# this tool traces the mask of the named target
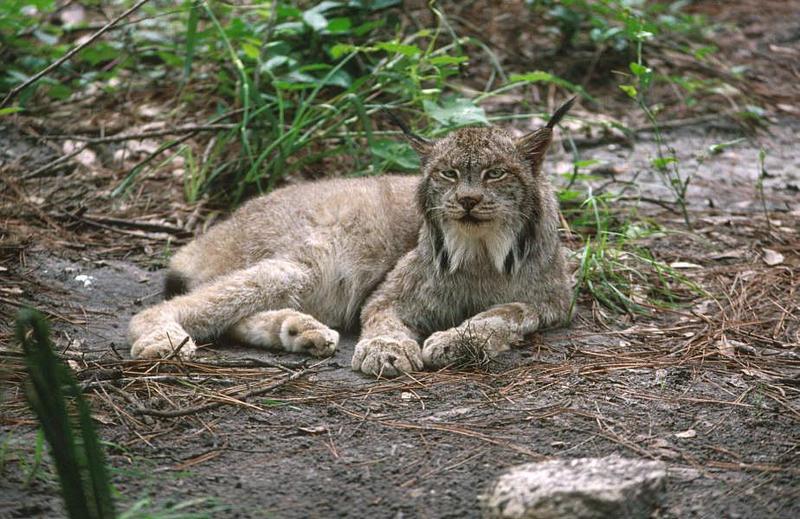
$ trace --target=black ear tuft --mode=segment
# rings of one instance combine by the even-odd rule
[[[547,150],[552,140],[553,133],[553,129],[558,122],[565,116],[577,98],[573,97],[566,102],[555,111],[548,122],[545,127],[536,130],[528,134],[517,140],[516,147],[525,158],[531,163],[534,174],[538,172]]]
[[[433,142],[411,131],[407,124],[399,117],[391,111],[382,107],[381,112],[388,116],[394,125],[400,128],[408,142],[416,152],[422,156],[426,155],[430,152]]]
[[[573,96],[573,97],[560,106],[553,114],[546,125],[546,127],[551,129],[555,127],[560,121],[569,111],[576,100],[578,96]]]

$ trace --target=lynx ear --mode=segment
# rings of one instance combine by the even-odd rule
[[[577,97],[572,97],[554,112],[545,127],[541,128],[530,133],[517,140],[515,144],[520,153],[531,163],[534,174],[538,172],[540,168],[547,150],[552,141],[553,129],[569,110],[575,101]]]
[[[401,129],[406,139],[415,151],[423,158],[429,154],[433,145],[433,141],[425,138],[411,131],[404,121],[388,109],[382,107],[381,111],[389,117],[393,123],[395,125]]]
[[[546,152],[552,140],[552,129],[548,127],[544,127],[530,133],[517,140],[515,144],[516,148],[531,165],[533,174],[538,173],[544,158]]]

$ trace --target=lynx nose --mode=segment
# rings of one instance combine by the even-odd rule
[[[471,195],[467,195],[459,196],[457,199],[460,205],[468,212],[481,202],[482,198],[482,195],[473,194]]]

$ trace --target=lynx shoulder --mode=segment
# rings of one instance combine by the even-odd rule
[[[403,130],[421,159],[421,175],[329,180],[287,187],[248,202],[230,217],[179,251],[171,260],[166,289],[173,297],[134,316],[128,331],[134,357],[164,357],[181,344],[180,355],[193,356],[196,341],[226,333],[252,346],[325,356],[334,353],[339,340],[338,329],[362,327],[352,362],[353,369],[380,376],[457,363],[474,342],[492,357],[530,332],[568,320],[570,289],[557,233],[558,207],[550,185],[541,168],[555,125],[572,103],[562,106],[546,126],[518,139],[497,127],[471,127],[457,130],[439,140],[430,141]]]

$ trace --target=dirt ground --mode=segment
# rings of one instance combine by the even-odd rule
[[[0,331],[0,517],[62,517],[58,485],[49,463],[35,468],[36,427],[21,395],[21,360],[11,337],[15,309],[30,304],[49,315],[57,344],[85,388],[104,441],[121,510],[147,497],[153,510],[178,505],[216,517],[479,517],[479,496],[495,477],[512,465],[551,458],[619,455],[662,460],[668,465],[668,488],[656,517],[800,517],[800,167],[797,92],[790,87],[770,88],[771,77],[758,84],[768,99],[770,125],[752,132],[719,115],[665,129],[664,137],[693,179],[689,192],[691,233],[674,207],[655,202],[670,199],[662,180],[647,167],[656,149],[653,133],[643,129],[634,142],[588,138],[579,149],[581,160],[594,159],[595,189],[626,193],[621,212],[663,227],[639,243],[706,291],[685,294],[682,306],[638,316],[612,314],[582,295],[571,327],[537,334],[483,371],[445,370],[377,381],[349,370],[355,336],[345,336],[335,357],[320,361],[221,344],[205,347],[196,362],[166,361],[156,364],[130,360],[124,336],[127,321],[136,311],[161,299],[162,267],[170,251],[220,216],[210,205],[183,203],[180,183],[168,175],[148,177],[124,200],[108,196],[123,172],[71,166],[52,176],[25,179],[25,175],[63,153],[62,143],[38,141],[28,124],[0,124]],[[797,52],[780,74],[796,73],[800,54],[800,21],[778,8],[769,16],[743,1],[726,56],[766,66],[769,60],[757,57],[775,46]],[[573,158],[561,145],[550,156],[550,171],[564,183]],[[766,149],[764,202],[756,189],[759,149]],[[709,145],[744,139],[718,154],[709,154]],[[730,22],[732,14],[708,7],[712,14]],[[584,138],[580,128],[567,125],[565,133]]]

